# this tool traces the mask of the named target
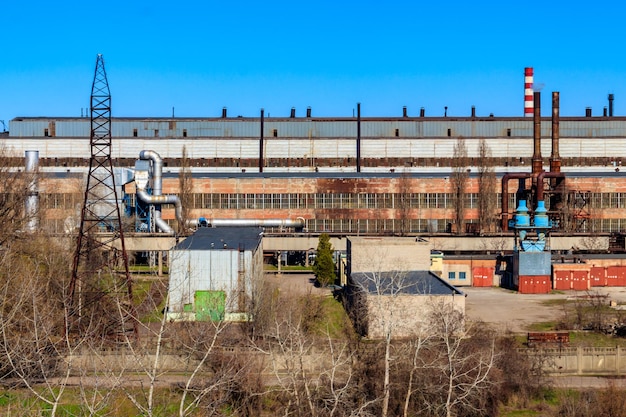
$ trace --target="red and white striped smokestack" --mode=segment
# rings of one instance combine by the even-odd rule
[[[534,112],[533,109],[533,73],[533,67],[526,67],[524,75],[524,117],[532,117]]]

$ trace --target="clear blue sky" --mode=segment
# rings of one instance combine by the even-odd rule
[[[269,116],[288,116],[292,106],[300,117],[310,105],[314,116],[351,116],[357,102],[361,102],[363,116],[400,116],[404,105],[412,116],[425,106],[427,116],[441,116],[446,105],[450,116],[467,116],[475,104],[478,116],[521,116],[523,112],[523,67],[534,66],[536,83],[543,83],[542,114],[550,115],[550,91],[560,91],[562,116],[582,116],[589,105],[596,116],[601,114],[609,93],[615,93],[615,115],[626,115],[626,43],[625,5],[617,1],[588,2],[578,1],[397,1],[393,2],[304,0],[278,1],[59,1],[6,1],[0,9],[0,120],[7,122],[16,116],[80,116],[82,108],[87,108],[97,53],[103,55],[112,94],[112,116],[141,116],[170,117],[174,106],[176,117],[219,116],[225,105],[230,115],[257,116],[262,107]]]

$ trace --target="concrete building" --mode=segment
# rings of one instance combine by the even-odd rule
[[[167,313],[169,320],[192,320],[201,321],[222,319],[239,321],[248,319],[249,307],[254,294],[255,285],[261,280],[263,272],[262,228],[253,227],[223,227],[221,228],[202,228],[170,250],[170,261],[169,298]]]
[[[408,338],[416,336],[425,330],[432,331],[437,313],[452,315],[462,323],[465,311],[465,295],[430,271],[430,249],[428,244],[409,238],[352,238],[348,239],[348,281],[345,292],[348,312],[357,330],[361,335],[376,339],[389,335],[393,338]]]

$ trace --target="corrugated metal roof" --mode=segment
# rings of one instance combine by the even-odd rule
[[[533,137],[533,118],[361,118],[361,137],[366,138],[392,138],[396,136],[400,138],[492,137]],[[260,118],[112,118],[112,136],[123,138],[254,138],[260,136]],[[284,138],[354,138],[357,134],[357,118],[265,118],[263,134],[265,138],[277,137]],[[10,137],[43,137],[47,128],[51,136],[64,137],[89,137],[90,121],[86,118],[16,118],[10,121]],[[626,117],[600,118],[573,118],[561,117],[560,122],[561,136],[575,138],[598,137],[626,137]],[[541,124],[542,137],[550,137],[551,119],[543,116]]]
[[[263,228],[259,227],[208,227],[206,228],[200,228],[193,234],[175,246],[172,250],[238,250],[253,251],[259,247],[262,237]]]
[[[358,288],[365,289],[371,294],[389,295],[393,292],[404,294],[421,295],[464,295],[461,291],[441,279],[430,271],[389,271],[387,272],[361,272],[351,274],[351,279]]]

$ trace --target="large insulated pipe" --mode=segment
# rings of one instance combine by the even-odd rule
[[[543,169],[543,165],[541,153],[541,107],[540,100],[541,94],[539,91],[535,91],[533,96],[534,96],[533,138],[533,146],[532,169],[532,173],[537,176]]]
[[[38,174],[39,155],[39,151],[25,151],[25,171],[28,177],[29,185],[28,183],[27,196],[25,202],[25,209],[26,227],[27,231],[32,232],[36,231],[39,227],[39,204],[38,181],[37,172]]]
[[[264,109],[261,109],[260,114],[260,130],[259,153],[259,172],[263,172],[264,164]]]
[[[189,226],[221,227],[292,227],[298,229],[302,229],[305,225],[305,221],[303,218],[291,219],[209,219],[200,217],[202,218],[187,221]]]
[[[159,154],[154,151],[148,150],[142,150],[139,155],[141,160],[150,160],[152,163],[152,195],[148,194],[144,188],[137,188],[137,197],[144,202],[155,206],[155,213],[154,218],[156,226],[164,233],[174,233],[173,229],[161,218],[161,204],[171,204],[175,205],[175,209],[176,217],[179,222],[183,222],[182,211],[182,205],[178,196],[172,195],[162,195],[162,175],[163,161]]]
[[[526,67],[524,73],[524,117],[531,117],[533,114],[533,67]]]
[[[559,112],[559,92],[553,92],[552,95],[552,133],[551,131],[552,147],[550,161],[550,172],[560,172],[561,162],[559,152],[560,121]]]
[[[357,103],[357,131],[356,154],[356,171],[359,172],[361,171],[361,122],[360,107],[360,103]]]
[[[609,108],[608,111],[609,111],[608,115],[609,117],[613,117],[613,108],[614,94],[609,94],[608,97],[609,104]]]
[[[514,179],[526,179],[531,177],[531,174],[527,173],[508,173],[503,176],[501,184],[501,198],[502,218],[502,222],[501,227],[503,232],[508,230],[508,221],[509,217],[508,208],[508,184],[509,180]]]

